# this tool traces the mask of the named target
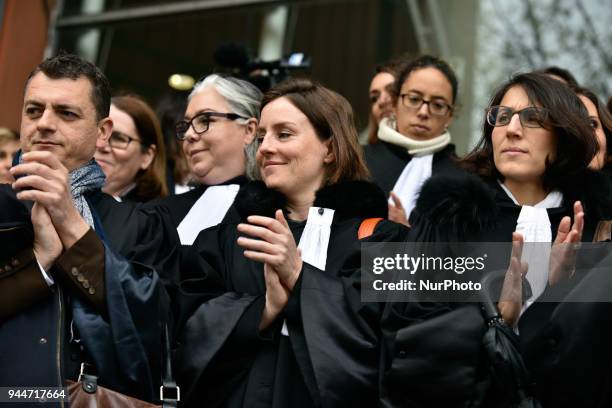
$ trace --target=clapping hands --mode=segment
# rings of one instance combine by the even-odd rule
[[[237,243],[245,249],[244,256],[252,260],[264,263],[264,275],[266,286],[266,304],[260,325],[260,330],[264,329],[272,323],[288,302],[289,295],[300,275],[302,268],[302,260],[294,238],[287,222],[281,210],[277,210],[274,218],[259,216],[251,216],[247,218],[248,223],[238,224],[238,231],[253,238],[239,237]]]
[[[578,200],[573,206],[574,218],[573,223],[569,216],[563,217],[559,225],[556,237],[552,245],[550,256],[548,282],[551,286],[571,277],[575,270],[577,246],[581,241],[584,227],[584,212],[581,204]],[[522,306],[522,278],[527,274],[528,268],[527,263],[521,260],[523,245],[523,237],[515,231],[512,238],[512,252],[510,264],[506,273],[498,305],[501,315],[508,324],[514,325],[518,320]]]

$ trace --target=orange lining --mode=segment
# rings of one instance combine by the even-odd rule
[[[358,233],[358,239],[360,240],[368,237],[372,235],[375,229],[379,222],[383,220],[383,218],[369,218],[362,221],[359,228]]]

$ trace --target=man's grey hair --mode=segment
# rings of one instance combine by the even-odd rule
[[[260,108],[263,95],[259,89],[248,81],[242,80],[234,77],[215,74],[211,74],[201,80],[195,85],[188,98],[188,102],[197,94],[208,87],[212,87],[223,97],[230,107],[231,112],[247,118],[255,118],[259,123],[260,115]],[[255,155],[258,147],[256,141],[245,147],[246,163],[246,176],[250,179],[261,179],[255,159]],[[238,119],[238,123],[246,123],[247,119]]]

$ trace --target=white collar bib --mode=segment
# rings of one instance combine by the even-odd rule
[[[546,196],[543,200],[533,206],[525,205],[520,205],[509,189],[502,183],[498,181],[503,190],[516,205],[521,206],[521,209],[517,222],[515,231],[521,234],[524,239],[524,245],[521,259],[527,262],[528,266],[528,271],[526,278],[531,287],[532,295],[525,303],[521,312],[522,314],[544,291],[548,283],[549,268],[551,247],[542,245],[529,245],[529,243],[552,243],[553,239],[550,220],[548,214],[547,209],[561,207],[563,200],[563,196],[561,192],[557,191],[553,191]]]

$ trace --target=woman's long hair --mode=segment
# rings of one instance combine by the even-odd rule
[[[127,94],[111,98],[111,103],[118,109],[128,114],[134,122],[141,141],[140,146],[142,152],[146,152],[151,146],[155,146],[156,150],[154,158],[150,166],[144,170],[139,170],[134,181],[136,184],[134,191],[134,198],[138,201],[145,202],[157,198],[166,196],[168,192],[166,180],[166,158],[164,141],[159,122],[152,108],[139,96],[132,94]]]

